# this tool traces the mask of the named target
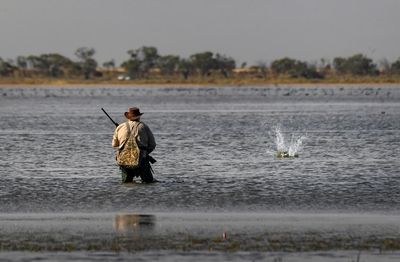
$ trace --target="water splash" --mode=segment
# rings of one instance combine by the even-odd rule
[[[276,148],[278,152],[282,152],[287,151],[287,149],[285,145],[284,137],[280,129],[280,127],[275,127],[275,138]]]
[[[292,137],[291,141],[289,145],[288,152],[289,156],[294,156],[301,150],[303,142],[304,141],[306,137],[304,136],[295,137],[293,134]]]
[[[285,138],[283,134],[281,131],[280,127],[275,127],[275,140],[277,153],[278,157],[296,157],[298,156],[298,152],[302,149],[303,141],[307,138],[303,135],[299,136],[295,136],[293,133],[291,136],[290,142],[288,143],[285,142]]]

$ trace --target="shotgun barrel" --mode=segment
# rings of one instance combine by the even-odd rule
[[[119,125],[119,124],[114,121],[102,107],[101,109],[104,113],[116,127]]]

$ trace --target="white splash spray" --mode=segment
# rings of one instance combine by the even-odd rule
[[[302,149],[303,142],[306,138],[306,137],[302,135],[300,136],[296,136],[292,133],[290,141],[288,144],[285,142],[285,138],[283,134],[281,131],[280,127],[275,127],[275,137],[276,149],[279,156],[281,156],[286,151],[289,157],[293,157],[298,156],[298,152]]]
[[[286,148],[285,144],[284,137],[279,127],[276,127],[275,130],[275,139],[277,150],[278,152],[282,152],[287,151]]]

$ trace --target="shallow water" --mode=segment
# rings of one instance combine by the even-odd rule
[[[361,261],[398,261],[400,246],[400,112],[400,87],[396,86],[322,86],[202,88],[130,87],[42,87],[0,88],[0,249],[0,259],[8,261],[33,260],[124,260],[134,258],[144,261],[164,260],[175,261],[265,260],[270,261],[356,261],[361,253]],[[103,106],[116,121],[123,122],[122,113],[130,106],[138,106],[145,113],[142,119],[153,130],[158,145],[153,155],[158,161],[153,167],[160,182],[149,185],[139,183],[121,184],[119,171],[115,163],[111,140],[114,127],[100,110]],[[298,158],[277,159],[277,128],[287,143],[303,136]],[[59,254],[51,251],[74,251]]]
[[[141,252],[133,253],[87,252],[74,252],[40,253],[8,252],[3,255],[3,261],[30,261],[35,260],[44,261],[125,261],[129,260],[142,261],[165,261],[169,262],[190,261],[257,261],[280,262],[314,262],[318,261],[331,262],[346,262],[357,261],[358,257],[362,262],[397,262],[399,258],[400,254],[395,252],[386,253],[382,254],[378,252],[361,252],[357,251],[337,252],[318,252],[296,253],[255,253],[249,252],[227,253],[203,252]]]
[[[384,251],[400,249],[400,216],[396,215],[358,214],[343,214],[327,213],[323,214],[309,213],[215,213],[170,212],[166,213],[139,214],[125,213],[54,213],[10,214],[0,215],[0,250],[15,251],[19,250],[36,251],[80,251],[84,250],[101,251],[115,251],[182,250],[211,250],[219,252],[234,251],[269,252],[286,251],[284,252],[346,249],[347,250],[373,250]]]
[[[300,87],[192,88],[91,87],[81,88],[0,88],[0,212],[88,212],[102,212],[129,211],[142,212],[185,211],[258,211],[297,211],[374,212],[397,213],[400,209],[400,103],[400,88],[388,86],[334,86]],[[154,166],[156,178],[162,182],[151,185],[134,184],[121,186],[119,171],[114,162],[114,152],[110,145],[114,127],[100,110],[103,106],[116,121],[123,122],[122,114],[128,106],[138,106],[145,113],[142,119],[154,132],[158,145],[153,155],[158,161]],[[298,159],[277,159],[274,129],[278,125],[285,136],[302,135],[306,137]]]

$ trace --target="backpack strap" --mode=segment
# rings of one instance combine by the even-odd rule
[[[131,131],[130,126],[128,121],[125,122],[125,123],[127,130],[127,137],[125,141],[124,141],[119,149],[119,151],[122,151],[125,145],[129,139],[131,135]]]
[[[123,143],[119,150],[120,151],[122,151],[125,145],[129,139],[132,134],[133,129],[136,127],[134,126],[133,125],[132,131],[129,124],[129,121],[126,121],[125,123],[127,130],[127,137],[125,141]],[[136,121],[139,123],[136,126],[137,127],[139,126],[141,122],[140,121]],[[135,139],[136,141],[136,136]]]
[[[129,121],[126,121],[125,123],[127,130],[127,140],[126,141],[130,138],[131,132],[132,132],[129,124]]]

